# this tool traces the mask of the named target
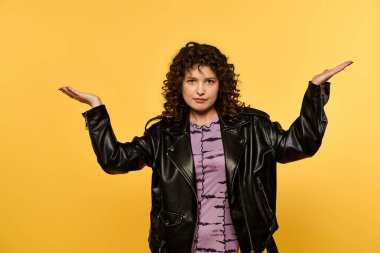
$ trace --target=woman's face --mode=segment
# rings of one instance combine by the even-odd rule
[[[218,96],[219,82],[216,75],[210,67],[206,65],[198,67],[198,66],[193,67],[193,68],[186,72],[184,78],[182,82],[182,93],[184,100],[193,112],[200,114],[206,114],[215,110],[214,105],[216,100]]]

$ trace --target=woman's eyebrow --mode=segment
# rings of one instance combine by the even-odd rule
[[[218,79],[215,77],[206,77],[203,79]],[[185,78],[190,78],[197,79],[197,78],[192,76],[188,76]]]

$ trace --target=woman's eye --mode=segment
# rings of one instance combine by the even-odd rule
[[[214,81],[212,80],[208,80],[209,85],[210,84],[214,83]]]
[[[188,80],[189,83],[192,84],[194,83],[194,80]]]

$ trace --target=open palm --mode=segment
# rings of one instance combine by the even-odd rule
[[[323,84],[324,83],[330,79],[333,76],[339,72],[345,69],[345,67],[346,67],[353,63],[352,61],[346,61],[331,69],[327,69],[325,70],[320,74],[314,76],[311,82],[314,84],[319,85]]]
[[[101,104],[101,101],[99,97],[93,94],[84,92],[81,92],[69,86],[63,86],[65,87],[60,87],[59,90],[66,94],[68,96],[80,102],[85,103],[93,107],[98,105]]]

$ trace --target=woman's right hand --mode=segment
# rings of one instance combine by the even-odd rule
[[[78,101],[89,105],[92,107],[94,107],[102,104],[102,103],[99,97],[93,94],[89,93],[81,92],[69,86],[63,86],[58,89],[68,96]]]

